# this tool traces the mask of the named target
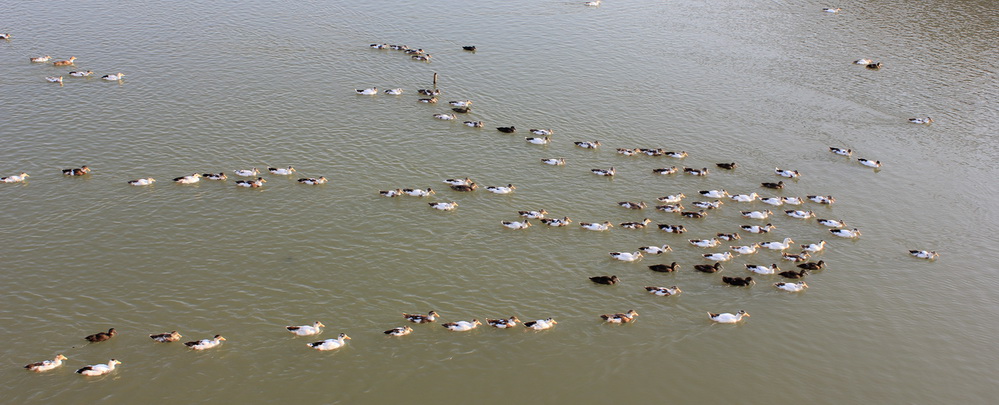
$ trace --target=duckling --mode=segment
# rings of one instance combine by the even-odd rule
[[[563,227],[567,225],[573,221],[568,217],[564,217],[560,219],[558,218],[542,218],[541,221],[544,224],[550,227]]]
[[[611,276],[598,276],[588,277],[593,282],[599,284],[612,285],[621,281],[615,274]]]
[[[727,284],[734,286],[750,286],[756,283],[751,277],[739,278],[741,277],[731,277],[723,276],[722,281]]]
[[[781,270],[775,262],[769,266],[763,266],[759,265],[747,264],[745,266],[747,270],[759,274],[775,274]]]
[[[540,160],[546,164],[550,165],[559,166],[564,166],[566,162],[564,158],[544,158]]]
[[[660,224],[658,224],[658,228],[662,231],[672,233],[681,234],[687,232],[686,228],[682,225]]]
[[[397,327],[389,330],[384,331],[384,334],[397,337],[407,335],[413,332],[412,328],[408,326],[401,327]]]
[[[679,269],[679,266],[677,262],[673,262],[669,265],[663,264],[659,264],[649,265],[648,268],[653,271],[660,272],[673,272]]]
[[[659,296],[670,296],[678,294],[682,292],[680,288],[674,285],[670,287],[646,286],[645,290],[652,294]]]
[[[936,259],[940,256],[936,251],[918,250],[909,250],[910,255],[918,258],[930,260]]]
[[[720,262],[716,262],[715,264],[711,265],[700,264],[694,265],[694,269],[701,272],[710,273],[715,273],[723,270],[722,266]]]
[[[615,323],[619,324],[631,322],[639,315],[635,310],[630,310],[626,313],[606,314],[600,315],[601,319],[602,319],[608,323]]]

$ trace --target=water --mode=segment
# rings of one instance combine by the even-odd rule
[[[219,5],[213,2],[17,2],[6,8],[1,28],[15,38],[0,45],[1,175],[29,172],[29,184],[1,186],[4,294],[0,298],[4,402],[251,402],[382,403],[635,402],[658,398],[684,402],[793,402],[982,403],[997,395],[995,325],[987,316],[996,309],[996,169],[996,12],[990,1],[938,1],[914,5],[907,2],[612,2],[591,9],[574,2],[433,3],[255,2]],[[752,288],[726,287],[720,276],[745,276],[742,264],[778,262],[772,251],[735,259],[715,276],[691,271],[709,249],[691,247],[685,240],[739,230],[739,211],[767,206],[729,202],[702,221],[616,207],[616,201],[651,201],[664,194],[721,188],[737,193],[757,191],[776,166],[804,172],[779,195],[831,194],[837,204],[802,206],[862,229],[860,240],[837,239],[814,222],[775,216],[776,233],[746,236],[739,244],[793,237],[800,244],[828,240],[827,269],[807,277],[808,291],[792,295],[771,288],[778,276],[760,276]],[[404,323],[399,314],[436,309],[446,321],[517,316],[525,320],[554,316],[560,323],[550,332],[480,329],[463,334],[421,324],[411,336],[390,339],[380,332]],[[691,232],[674,236],[657,230],[589,232],[573,227],[511,231],[498,225],[522,210],[540,208],[581,221],[683,223]],[[291,165],[303,176],[326,176],[332,183],[313,188],[270,174],[265,188],[250,190],[208,181],[192,186],[171,185],[170,178],[194,173]],[[431,119],[449,106],[415,103],[436,71],[446,100],[474,99],[472,119],[486,121],[486,130]],[[322,339],[344,331],[353,339],[334,353],[316,353],[281,328],[318,320],[328,325]],[[27,57],[47,54],[59,59],[77,56],[77,69],[127,74],[123,83],[67,77],[63,88],[42,79],[72,70],[27,62]],[[192,341],[219,333],[229,340],[219,349],[197,354],[175,344],[153,344],[145,335],[177,329]],[[514,195],[456,194],[439,181],[466,175],[485,185],[517,184]],[[667,243],[676,251],[634,263],[611,262],[606,252]],[[616,147],[659,147],[690,152],[686,159],[617,156]],[[368,49],[372,42],[403,43],[432,53],[431,64],[412,61],[399,52]],[[125,363],[110,377],[82,378],[71,371],[115,357]],[[37,376],[19,367],[60,353],[71,358],[62,369]],[[440,191],[432,198],[379,198],[377,190],[430,186]],[[710,176],[654,176],[651,169],[671,165],[712,168]],[[827,152],[831,145],[886,163],[878,172]],[[704,313],[742,310],[753,316],[741,325],[713,325]],[[634,325],[601,325],[598,314],[632,310],[642,314]],[[526,128],[555,128],[552,146],[527,145]],[[83,336],[115,326],[121,335],[105,343],[84,346]],[[352,89],[404,87],[403,96],[357,97]],[[679,285],[685,292],[672,298],[645,294],[645,285]],[[931,263],[906,256],[907,249],[937,249],[942,258]],[[95,169],[87,178],[63,178],[57,170],[86,164]],[[645,266],[675,260],[684,267],[675,274],[652,273]],[[592,286],[587,276],[619,274],[620,286]],[[456,212],[432,211],[426,201],[458,200]],[[151,175],[159,180],[152,188],[129,187],[124,181]],[[865,56],[885,63],[875,72],[849,63]],[[574,148],[571,141],[599,139],[605,145],[597,151]],[[618,168],[613,180],[591,175],[588,168]],[[905,118],[929,115],[937,121],[931,126],[911,125]],[[542,157],[566,157],[566,167],[542,166]],[[730,160],[741,166],[730,173],[712,166]],[[509,124],[522,130],[510,136],[491,129]],[[826,6],[843,7],[840,14],[821,13]],[[475,55],[461,50],[460,45],[478,45]]]

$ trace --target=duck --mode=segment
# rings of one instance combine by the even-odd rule
[[[708,312],[709,318],[713,321],[719,323],[737,323],[741,321],[745,317],[750,317],[750,314],[743,310],[739,310],[736,314],[726,313],[712,313]]]
[[[375,49],[386,49],[390,46],[388,44],[384,44],[372,43],[374,44],[370,44],[369,47]]]
[[[460,332],[467,331],[474,329],[481,324],[477,319],[473,319],[470,321],[463,321],[451,322],[442,324],[443,327],[449,330],[454,331]]]
[[[184,345],[194,350],[199,350],[197,351],[205,350],[217,347],[221,345],[221,342],[227,340],[220,335],[216,335],[211,339],[203,339],[195,341],[185,342]]]
[[[673,272],[679,269],[679,266],[677,262],[673,262],[669,265],[663,264],[659,264],[649,265],[648,268],[653,271],[660,272]]]
[[[450,202],[443,202],[427,203],[433,208],[439,210],[445,211],[449,211],[453,210],[457,208],[458,204],[457,202],[452,201]]]
[[[717,233],[716,236],[718,239],[728,241],[738,240],[742,238],[741,237],[738,233]]]
[[[463,124],[469,127],[476,128],[483,128],[484,126],[484,122],[482,121],[464,121]]]
[[[858,161],[862,165],[874,168],[881,168],[882,164],[879,160],[871,160],[863,158],[859,158]]]
[[[573,221],[568,217],[564,217],[562,218],[542,218],[541,221],[544,224],[550,227],[563,227],[567,225]]]
[[[475,183],[469,178],[467,177],[462,179],[456,178],[451,178],[443,180],[444,183],[451,185],[467,185]]]
[[[737,166],[738,165],[734,162],[730,162],[732,163],[716,163],[716,166],[720,168],[728,170],[732,170],[736,168]]]
[[[477,48],[475,48],[477,47],[473,45],[471,46],[462,46],[462,49],[466,51],[475,52]]]
[[[703,196],[710,198],[724,198],[729,196],[729,194],[726,190],[722,189],[720,190],[703,190],[698,192]]]
[[[591,7],[596,7],[600,5],[601,4],[601,0],[594,0],[592,1],[587,1],[583,3],[583,5]]]
[[[709,248],[719,246],[720,242],[717,238],[710,239],[691,239],[687,241],[692,245],[705,248]]]
[[[658,228],[662,231],[672,233],[681,234],[687,232],[686,228],[682,225],[660,224],[658,224]]]
[[[5,183],[20,183],[25,181],[27,177],[31,177],[27,173],[21,172],[20,174],[11,176],[4,177],[0,177],[0,182]]]
[[[680,159],[688,157],[688,153],[685,151],[681,151],[677,152],[673,151],[668,151],[664,153],[665,156],[673,158]]]
[[[644,148],[637,148],[632,150],[636,153],[640,153],[645,154],[649,156],[657,157],[666,154],[665,150],[661,148],[652,149]]]
[[[600,315],[601,319],[608,323],[615,323],[620,324],[632,322],[639,314],[634,310],[630,310],[626,313],[606,314]]]
[[[918,258],[930,260],[936,259],[940,256],[936,251],[918,250],[909,250],[910,255]]]
[[[421,103],[426,103],[433,104],[437,103],[438,99],[436,97],[432,97],[430,98],[419,98],[417,101]]]
[[[378,94],[378,88],[376,87],[370,87],[372,88],[359,89],[355,89],[356,94],[361,95],[374,95]]]
[[[619,224],[621,228],[628,229],[642,229],[646,227],[650,222],[651,224],[651,219],[645,217],[642,221],[634,222],[624,222]]]
[[[653,169],[652,173],[659,175],[670,175],[678,173],[678,169],[675,165],[670,167],[666,168],[661,168]]]
[[[510,126],[508,127],[499,127],[495,128],[500,132],[507,133],[512,133],[516,132],[516,130],[515,126]]]
[[[513,192],[517,187],[511,184],[506,185],[508,186],[486,186],[486,190],[496,194],[508,194]]]
[[[593,223],[581,222],[580,224],[581,228],[588,230],[597,231],[605,231],[614,226],[608,221],[600,223]]]
[[[430,323],[435,322],[440,315],[435,311],[431,310],[427,315],[403,313],[403,318],[411,322],[419,324],[424,323]]]
[[[328,183],[328,179],[323,176],[317,178],[301,178],[297,180],[298,183],[308,185],[319,185]]]
[[[550,143],[551,141],[550,137],[546,136],[544,137],[529,137],[525,138],[525,141],[532,144],[542,145],[546,145]]]
[[[724,270],[720,262],[717,262],[712,265],[700,264],[694,265],[694,269],[697,271],[707,273],[714,273]]]
[[[758,243],[742,246],[730,246],[730,249],[735,252],[744,255],[753,254],[757,252],[759,247]]]
[[[676,295],[682,292],[680,288],[674,285],[670,287],[646,286],[645,290],[652,294],[659,296],[669,296]]]
[[[547,318],[547,319],[525,322],[524,325],[526,328],[536,330],[545,330],[553,327],[557,322],[552,318]]]
[[[678,194],[673,194],[657,198],[657,202],[658,201],[665,203],[680,203],[683,198],[687,197],[682,193],[676,193]]]
[[[799,254],[789,254],[785,252],[781,252],[782,259],[797,263],[805,261],[811,256],[807,251]]]
[[[346,344],[346,340],[352,339],[344,333],[340,333],[337,338],[333,339],[333,338],[317,342],[309,343],[308,342],[307,346],[320,351],[326,351],[338,349],[344,347]]]
[[[173,179],[174,182],[180,184],[193,184],[199,182],[202,174],[196,173],[191,175],[185,176],[177,177]]]
[[[819,243],[807,244],[801,246],[802,250],[808,252],[818,252],[824,249],[827,242],[825,240],[821,240]]]
[[[228,177],[225,173],[221,172],[216,174],[212,173],[204,173],[200,176],[203,178],[207,180],[224,181],[228,179]]]
[[[770,182],[765,182],[761,183],[761,186],[765,188],[776,189],[783,189],[785,185],[784,181],[780,181],[776,183]]]
[[[729,252],[724,252],[720,253],[716,253],[702,254],[702,257],[707,260],[718,261],[727,261],[732,259],[733,255]]]
[[[421,48],[417,49],[405,49],[404,52],[405,54],[414,55],[421,55],[425,54],[425,51]]]
[[[643,257],[643,253],[641,251],[637,251],[632,253],[626,252],[610,252],[609,255],[613,258],[620,261],[629,262],[633,262],[639,260]]]
[[[785,202],[785,198],[783,197],[762,197],[761,196],[760,201],[766,204],[774,206],[780,206],[784,204]]]
[[[578,141],[574,142],[574,145],[581,148],[588,149],[595,149],[601,146],[601,142],[596,140],[594,141]]]
[[[823,8],[822,11],[828,13],[837,13],[841,11],[841,8]]]
[[[805,197],[814,202],[821,204],[831,204],[835,203],[835,198],[832,196],[812,195],[808,195]]]
[[[120,72],[116,74],[110,74],[102,76],[101,79],[108,81],[119,81],[123,79],[124,75],[124,74]]]
[[[291,333],[298,336],[309,336],[318,334],[322,332],[322,328],[326,326],[320,321],[315,321],[312,325],[290,326],[284,327]]]
[[[809,274],[808,270],[803,269],[797,272],[795,271],[786,271],[778,273],[781,277],[796,279],[804,277],[804,276]]]
[[[403,327],[398,327],[388,330],[384,331],[384,334],[397,337],[407,335],[413,332],[412,328],[408,326],[401,326]]]
[[[46,80],[50,82],[55,83],[63,84],[63,77],[61,76],[57,77],[51,76],[49,77],[45,77]]]
[[[86,336],[84,339],[90,342],[102,342],[110,339],[117,335],[115,328],[111,328],[106,332],[101,332],[94,334]]]
[[[452,108],[452,111],[463,114],[469,113],[471,111],[471,107],[470,106],[468,107],[456,107]]]
[[[94,73],[95,72],[89,70],[87,71],[72,71],[68,73],[70,76],[77,77],[88,77],[93,75]]]
[[[815,213],[813,211],[793,210],[786,210],[785,213],[786,215],[794,218],[803,219],[809,219],[815,217]]]
[[[390,95],[402,95],[404,91],[402,88],[395,88],[391,89],[388,89],[384,90],[384,93]]]
[[[845,226],[847,226],[846,225],[845,221],[829,219],[818,219],[817,222],[822,225],[829,227],[836,228],[841,228]]]
[[[645,253],[657,255],[672,251],[672,248],[668,245],[663,245],[661,246],[645,246],[639,247],[639,250]]]
[[[413,55],[410,57],[414,60],[421,61],[430,62],[432,55],[428,54],[425,54],[421,55]]]
[[[183,336],[175,330],[168,333],[150,334],[149,337],[156,342],[164,343],[177,342]]]
[[[853,153],[852,149],[847,149],[835,147],[829,147],[830,152],[838,155],[850,157]]]
[[[777,228],[773,225],[769,223],[763,226],[755,225],[741,225],[740,228],[745,231],[752,233],[767,233]]]
[[[249,170],[244,169],[238,170],[234,170],[234,172],[237,176],[250,177],[256,176],[261,172],[256,168],[255,167]]]
[[[468,184],[456,185],[450,185],[450,189],[461,192],[470,192],[475,190],[479,187],[476,183],[472,182]]]
[[[713,201],[697,201],[692,203],[693,206],[706,209],[717,209],[723,204],[723,200],[717,200]]]
[[[851,230],[843,229],[830,229],[829,231],[833,234],[840,237],[847,238],[856,238],[861,235],[860,231],[856,228]]]
[[[640,201],[636,203],[629,201],[621,201],[616,204],[624,208],[635,210],[645,209],[648,205],[645,205],[645,201]]]
[[[762,247],[773,250],[784,250],[790,247],[790,243],[791,244],[795,242],[789,237],[785,237],[783,241],[777,241],[765,242],[758,244]]]
[[[567,161],[563,158],[544,158],[540,160],[544,163],[544,164],[556,166],[564,166],[566,162]]]
[[[790,205],[802,205],[804,201],[802,198],[793,196],[789,196],[791,197],[784,197],[784,203]]]
[[[401,189],[396,189],[392,190],[385,190],[379,191],[379,195],[383,197],[396,197],[402,195],[403,195],[403,193]]]
[[[134,186],[143,186],[152,185],[155,181],[155,179],[151,177],[147,178],[142,178],[130,181],[128,181],[128,184]]]
[[[686,211],[680,212],[680,215],[687,218],[693,218],[697,219],[704,218],[708,215],[707,214],[706,212],[702,210],[694,212],[692,211]]]
[[[764,211],[741,211],[741,215],[744,217],[754,219],[766,219],[773,214],[771,210]]]
[[[268,181],[260,177],[259,177],[255,180],[238,180],[235,184],[237,187],[256,188],[262,187],[263,183]]]
[[[395,50],[404,51],[409,49],[409,47],[405,45],[389,45],[389,48],[393,50]]]
[[[608,169],[592,169],[590,170],[593,174],[601,176],[614,176],[616,173],[616,168],[612,167]]]
[[[447,114],[439,113],[437,114],[433,114],[433,117],[440,120],[453,120],[457,119],[456,115],[452,114]]]
[[[884,66],[881,62],[871,62],[864,66],[868,69],[873,70],[878,70]]]
[[[497,328],[502,329],[511,328],[517,325],[520,320],[515,316],[511,316],[510,318],[504,319],[486,319],[487,325]]]
[[[505,227],[517,230],[521,229],[525,229],[533,225],[527,220],[522,222],[516,221],[501,221],[501,224]]]
[[[825,267],[825,263],[822,259],[817,262],[807,262],[798,264],[797,267],[808,270],[820,270]]]
[[[528,131],[535,135],[544,136],[549,136],[553,134],[555,130],[551,129],[531,129]]]
[[[56,368],[62,366],[63,360],[67,360],[69,359],[62,354],[57,354],[53,360],[45,360],[41,362],[32,363],[24,366],[24,368],[30,371],[35,372],[42,372],[49,371]]]
[[[751,202],[759,198],[759,195],[754,192],[748,195],[744,194],[731,195],[730,198],[731,200],[739,202]]]
[[[746,270],[759,274],[775,274],[781,270],[775,262],[769,266],[756,265],[752,264],[745,264]]]
[[[51,58],[51,56],[47,55],[46,56],[34,57],[30,57],[30,62],[35,63],[41,63],[48,62]]]
[[[436,96],[441,94],[442,92],[438,89],[418,89],[418,93],[423,95],[432,96]]]
[[[108,363],[104,364],[90,365],[82,367],[75,372],[84,376],[98,376],[108,374],[115,370],[116,366],[123,363],[115,359],[110,359]]]
[[[634,156],[638,154],[640,152],[636,149],[622,148],[618,148],[616,153],[626,156]]]
[[[78,59],[74,56],[72,56],[67,60],[61,60],[53,62],[54,67],[55,66],[67,66],[74,65],[75,58],[76,59]]]
[[[449,105],[457,107],[468,107],[472,105],[472,101],[470,100],[454,100],[448,102]]]
[[[296,169],[291,166],[286,167],[288,168],[272,168],[274,167],[268,168],[269,172],[274,175],[290,175],[296,172]]]
[[[800,173],[796,170],[789,170],[781,169],[777,167],[775,167],[774,172],[778,175],[783,177],[795,179],[801,177]]]
[[[598,276],[588,277],[593,282],[599,284],[612,285],[621,281],[615,274],[611,276]]]
[[[795,283],[778,282],[773,284],[776,288],[786,291],[791,292],[800,292],[809,286],[804,282],[800,281]]]
[[[750,286],[756,283],[751,277],[739,278],[741,277],[731,277],[723,276],[722,281],[727,284],[734,286]]]
[[[667,204],[665,205],[658,205],[654,208],[659,211],[674,213],[682,212],[684,210],[684,206],[681,204]]]
[[[920,118],[909,118],[908,121],[915,124],[930,124],[934,122],[933,118],[926,116],[928,117]]]
[[[426,197],[432,195],[436,193],[433,189],[428,187],[426,190],[420,189],[414,189],[408,188],[402,189],[403,193],[409,196],[418,197]]]
[[[697,176],[704,176],[708,175],[709,171],[707,168],[697,169],[696,168],[684,167],[682,171],[686,174]]]
[[[548,212],[542,208],[541,210],[531,211],[518,211],[518,214],[523,217],[530,219],[544,219]]]

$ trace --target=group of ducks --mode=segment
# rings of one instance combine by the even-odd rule
[[[51,65],[58,67],[75,66],[76,57],[72,55],[69,59],[53,61]],[[94,75],[94,72],[90,70],[84,71],[70,71],[68,74],[73,77],[90,77]],[[101,76],[101,79],[108,81],[120,81],[124,78],[124,73],[118,72],[120,73]],[[30,57],[29,59],[31,63],[47,63],[53,58],[47,54],[46,56],[34,57]],[[50,82],[63,84],[64,76],[48,76],[44,78]]]
[[[427,53],[421,48],[413,49],[405,45],[393,45],[382,43],[373,43],[368,46],[373,49],[386,50],[395,50],[400,51],[407,55],[410,55],[412,60],[425,62],[429,63],[432,58],[431,54]],[[473,45],[470,50],[466,46],[466,50],[476,51]]]
[[[218,173],[198,173],[174,178],[173,182],[179,184],[194,184],[200,182],[201,178],[217,181],[226,181],[229,177],[223,172]],[[250,180],[237,180],[235,184],[239,187],[257,188],[261,187],[267,181],[261,177]],[[83,176],[91,174],[91,169],[85,165],[78,168],[63,169],[62,174],[68,176]],[[25,171],[17,175],[0,177],[0,183],[24,183],[29,176]],[[297,183],[308,185],[319,185],[328,183],[328,178],[321,176],[317,177],[298,178]],[[294,174],[297,170],[291,166],[284,168],[267,168],[272,175],[287,176]],[[148,186],[153,184],[157,181],[151,177],[130,180],[126,183],[133,186]],[[235,175],[243,177],[254,177],[261,173],[256,167],[249,169],[233,170]]]

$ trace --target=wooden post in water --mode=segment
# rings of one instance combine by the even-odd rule
[[[437,89],[438,79],[438,73],[435,72],[433,76],[433,86],[435,90]]]

